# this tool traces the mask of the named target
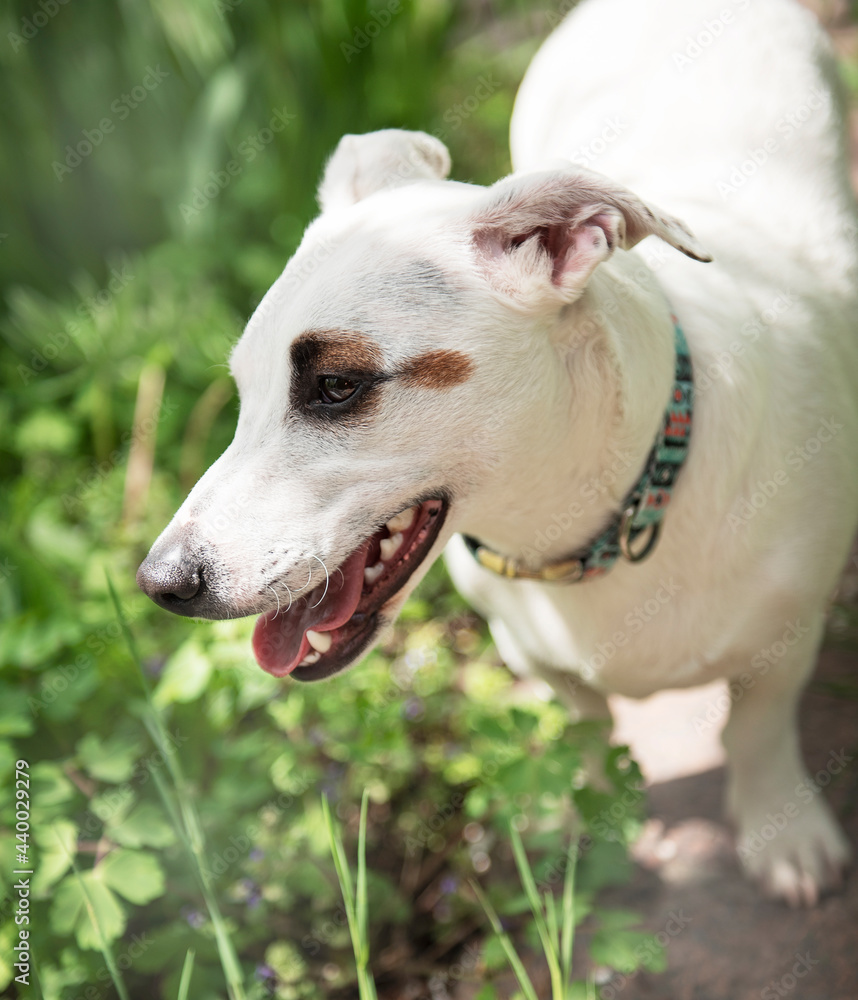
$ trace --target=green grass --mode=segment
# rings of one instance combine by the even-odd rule
[[[532,869],[517,829],[511,824],[510,836],[518,871],[550,975],[551,989],[551,1000],[572,1000],[572,957],[576,924],[575,901],[575,876],[579,846],[575,840],[570,842],[566,856],[565,872],[559,912],[555,898],[550,889],[546,889],[540,897]],[[471,884],[485,912],[524,994],[526,1000],[540,1000],[535,987],[513,942],[503,927],[495,908],[475,880]],[[587,1000],[595,997],[594,987],[591,981],[587,987]]]
[[[364,789],[360,812],[356,886],[353,879],[346,855],[341,832],[333,821],[327,797],[323,795],[321,800],[323,815],[331,852],[344,902],[356,965],[360,1000],[376,1000],[376,990],[370,967],[369,922],[366,859],[366,836],[368,792]]]

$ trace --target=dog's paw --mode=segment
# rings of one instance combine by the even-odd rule
[[[839,887],[851,857],[850,846],[828,806],[821,798],[799,806],[793,803],[779,810],[755,811],[753,817],[743,816],[737,844],[738,854],[748,875],[759,883],[768,896],[785,900],[791,907],[814,906],[822,892]]]

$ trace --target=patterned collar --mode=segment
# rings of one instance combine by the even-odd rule
[[[664,420],[640,477],[623,502],[623,508],[587,548],[566,559],[531,570],[515,559],[496,553],[471,536],[463,536],[468,549],[480,565],[503,577],[567,584],[598,577],[608,572],[621,556],[631,563],[640,562],[653,551],[660,535],[662,519],[669,504],[676,479],[687,455],[691,434],[694,392],[691,361],[687,341],[676,317],[672,315],[675,331],[675,379]]]

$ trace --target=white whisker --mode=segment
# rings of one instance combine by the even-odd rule
[[[306,588],[309,584],[311,580],[312,576],[312,567],[310,566],[308,570],[308,579],[298,590],[299,593]],[[317,556],[312,558],[318,558]],[[309,563],[309,557],[308,559],[308,565]]]
[[[275,618],[279,615],[280,611],[280,600],[279,596],[272,586],[268,585],[268,589],[272,591],[277,601],[277,610],[274,616]]]
[[[325,564],[318,556],[314,555],[310,558],[316,559],[322,566],[325,572],[326,578],[325,585],[325,589],[321,597],[317,603],[311,607],[315,608],[319,606],[326,596],[329,585],[329,573]]]

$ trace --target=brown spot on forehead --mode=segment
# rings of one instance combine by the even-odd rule
[[[451,350],[436,350],[423,353],[407,360],[397,369],[397,376],[407,384],[422,388],[445,390],[464,382],[473,374],[474,366],[470,357],[462,352]]]
[[[317,372],[378,372],[382,370],[383,359],[379,345],[370,338],[358,332],[338,329],[329,330],[313,330],[306,332],[296,339],[292,346],[293,359],[311,363]]]

